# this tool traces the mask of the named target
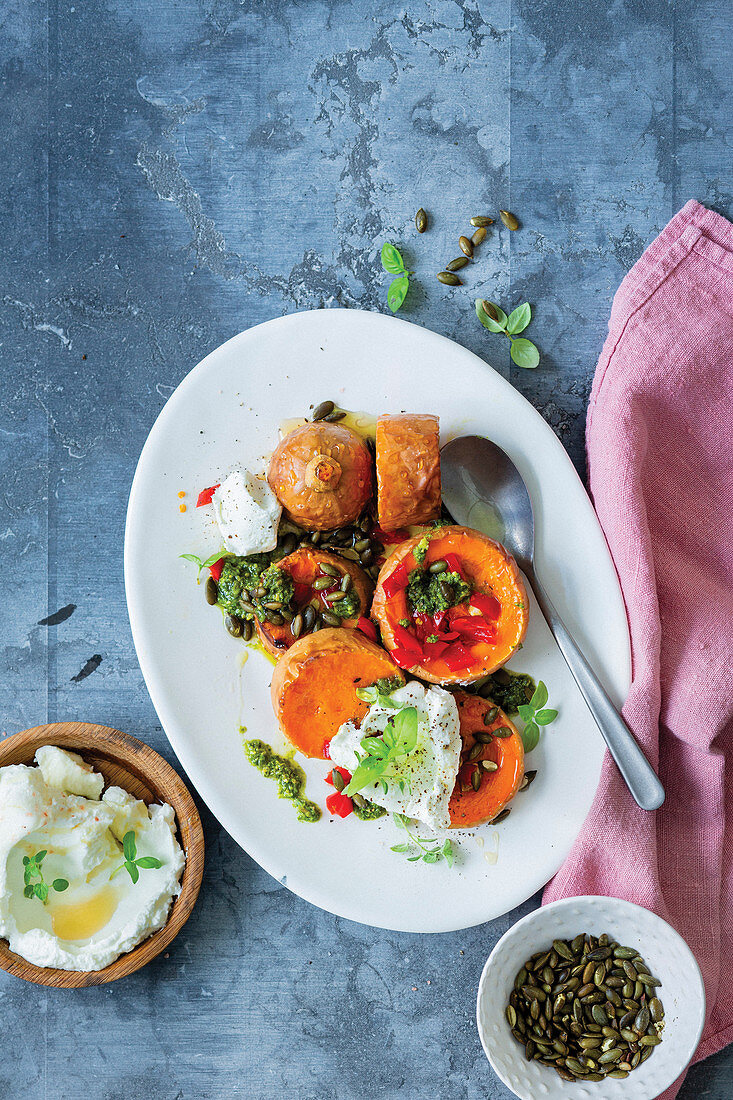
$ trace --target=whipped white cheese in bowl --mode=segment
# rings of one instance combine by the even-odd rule
[[[0,937],[7,939],[11,950],[37,966],[77,971],[101,970],[166,924],[173,899],[178,895],[185,857],[176,839],[174,811],[168,804],[148,806],[117,786],[102,792],[105,780],[76,754],[45,745],[36,752],[37,767],[15,764],[0,768]]]

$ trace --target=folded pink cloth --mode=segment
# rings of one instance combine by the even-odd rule
[[[607,753],[595,802],[569,858],[545,891],[544,902],[581,894],[617,895],[656,911],[677,929],[693,950],[705,978],[709,1016],[695,1060],[704,1058],[733,1040],[733,990],[729,970],[733,954],[733,515],[733,227],[727,220],[691,201],[674,218],[625,277],[614,300],[607,339],[595,375],[587,423],[587,446],[592,497],[616,566],[629,619],[632,649],[632,686],[622,713],[667,789],[665,805],[655,814],[644,813],[634,802]],[[671,1100],[681,1086],[682,1077],[663,1096]]]

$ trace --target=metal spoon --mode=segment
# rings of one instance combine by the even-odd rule
[[[489,440],[476,436],[464,436],[450,442],[441,450],[441,468],[444,502],[456,522],[479,529],[501,542],[512,555],[530,583],[546,620],[611,753],[634,799],[643,809],[654,810],[664,803],[665,794],[662,784],[560,617],[534,572],[534,521],[530,497],[521,475],[504,451]]]

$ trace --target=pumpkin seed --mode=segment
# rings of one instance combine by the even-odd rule
[[[415,216],[415,223],[417,231],[421,234],[425,232],[428,227],[428,218],[425,210],[421,206],[418,210]]]
[[[490,732],[486,731],[480,731],[474,734],[475,739],[482,744],[490,744],[493,740],[493,736]]]
[[[595,972],[595,966],[593,962],[588,962],[583,971],[583,981],[584,985],[591,983]],[[592,993],[592,989],[588,991]]]
[[[634,1021],[634,1031],[640,1035],[647,1031],[648,1028],[651,1021],[650,1011],[646,1005],[642,1005]]]
[[[454,259],[447,263],[445,269],[449,272],[454,272],[460,270],[470,262],[466,256],[462,256]]]
[[[340,626],[341,621],[338,615],[334,614],[329,610],[324,610],[321,615],[323,622],[329,626],[334,627]]]
[[[218,600],[218,587],[212,576],[209,576],[206,582],[205,589],[205,598],[208,604],[215,605]]]
[[[459,247],[466,257],[471,258],[473,257],[473,245],[470,239],[463,235],[459,237]]]
[[[623,969],[627,976],[630,982],[636,982],[638,979],[638,975],[636,970],[630,961],[626,960],[623,960],[622,965]]]
[[[475,216],[470,219],[470,224],[474,227],[484,228],[493,224],[493,219],[487,216]]]
[[[454,597],[454,590],[452,585],[444,580],[439,583],[439,589],[444,598],[452,604]]]
[[[499,711],[498,707],[494,706],[487,711],[484,715],[484,719],[483,720],[485,725],[490,725],[495,720],[498,715]]]
[[[246,642],[250,641],[253,635],[254,629],[252,621],[247,620],[242,620],[242,639]]]
[[[651,1034],[643,1035],[639,1042],[640,1046],[645,1047],[652,1047],[658,1045],[662,1042],[661,1038],[657,1035]]]
[[[371,540],[368,538],[358,539],[354,544],[353,549],[358,553],[360,553],[367,549],[371,548]]]
[[[517,1016],[515,1009],[510,1005],[508,1005],[506,1011],[506,1017],[511,1029],[512,1028],[516,1028]]]
[[[487,230],[483,226],[476,229],[471,238],[471,242],[474,247],[476,247],[482,244],[487,235]]]
[[[647,973],[639,972],[638,975],[638,979],[645,987],[654,989],[656,987],[662,984],[659,979]]]
[[[290,608],[286,607],[281,607],[279,613],[281,615],[285,622],[290,623],[293,621],[294,616],[294,612]]]
[[[267,622],[268,622],[272,625],[279,626],[283,625],[284,620],[281,614],[274,610],[268,610],[265,617]]]
[[[655,1023],[659,1023],[664,1017],[664,1011],[661,1000],[655,997],[650,1000],[648,1005],[651,1018]]]
[[[321,420],[334,411],[335,405],[334,401],[325,401],[317,405],[312,414],[312,421],[315,422]]]
[[[478,791],[481,785],[481,773],[479,768],[475,768],[472,772],[471,777],[471,783],[473,787],[474,791]]]
[[[234,615],[226,614],[224,620],[225,627],[232,637],[239,638],[242,636],[243,625],[241,619]]]
[[[359,554],[351,548],[347,548],[340,551],[342,557],[352,561],[359,561]],[[362,560],[365,560],[366,554],[370,552],[368,551],[362,556]]]
[[[350,573],[346,572],[344,575],[340,586],[342,593],[348,593],[351,588],[353,584],[353,579]]]
[[[462,281],[455,273],[445,270],[437,273],[437,279],[443,284],[454,287],[462,285]]]
[[[313,590],[319,592],[331,587],[335,583],[332,575],[320,577],[313,581],[312,586]]]
[[[428,572],[432,574],[439,574],[445,572],[448,568],[448,564],[444,559],[440,559],[428,565]]]
[[[330,577],[339,577],[341,574],[340,570],[334,565],[330,563],[321,561],[319,564],[319,568],[321,573]]]
[[[322,533],[318,531],[314,531],[310,536],[310,542],[314,545],[318,545],[320,542],[322,537]]]
[[[596,988],[592,982],[590,982],[583,985],[578,991],[578,995],[581,999],[585,999],[587,997],[591,994],[595,992]]]
[[[342,420],[346,415],[346,411],[336,410],[323,417],[323,421],[328,422],[336,422]]]
[[[290,627],[292,636],[297,639],[303,631],[304,623],[304,613],[298,613],[293,617]]]
[[[499,322],[499,314],[494,304],[488,300],[482,300],[481,306],[484,312],[490,318],[495,321]]]
[[[625,1079],[629,1075],[628,1071],[624,1070],[617,1069],[610,1071],[607,1075],[608,1077],[618,1079]]]
[[[265,603],[262,605],[268,610],[272,610],[279,611],[282,607],[282,601],[273,600]]]
[[[504,210],[500,210],[500,216],[503,223],[507,228],[513,231],[517,230],[519,227],[519,222],[515,215],[509,211]]]
[[[624,959],[630,959],[634,957],[636,953],[634,950],[629,948],[620,946],[615,948],[613,951],[614,958],[623,960]]]
[[[471,748],[469,752],[468,759],[471,761],[476,760],[481,754],[483,747],[480,742],[477,741]]]
[[[571,942],[571,948],[574,955],[577,955],[581,950],[584,944],[584,940],[585,938],[584,933],[579,933]],[[533,776],[537,773],[534,772],[533,775]]]
[[[507,738],[512,736],[513,730],[506,726],[501,726],[496,728],[492,732],[493,736],[503,739]]]
[[[492,824],[497,824],[506,819],[509,815],[511,811],[511,807],[507,807],[500,812],[493,820],[492,818]]]
[[[482,760],[481,765],[485,770],[490,772],[494,772],[498,770],[499,766],[496,762],[489,760]]]

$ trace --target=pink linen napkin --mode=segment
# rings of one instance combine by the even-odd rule
[[[708,1020],[694,1060],[701,1060],[733,1040],[733,982],[720,982],[721,964],[728,970],[733,954],[733,506],[733,225],[693,200],[676,215],[623,280],[614,300],[608,334],[594,380],[586,428],[591,492],[618,573],[629,620],[632,649],[632,686],[622,714],[663,781],[667,801],[655,815],[638,809],[607,753],[595,802],[569,858],[545,890],[544,902],[581,894],[612,895],[636,902],[660,914],[684,936],[701,966],[707,991]],[[672,1100],[681,1085],[682,1077],[663,1096]]]

